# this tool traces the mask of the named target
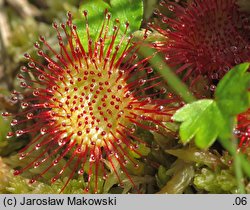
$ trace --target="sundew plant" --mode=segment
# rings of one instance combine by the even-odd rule
[[[0,53],[0,113],[0,193],[75,193],[146,193],[190,194],[219,193],[250,193],[250,11],[249,2],[242,0],[102,0],[27,1],[0,1]]]

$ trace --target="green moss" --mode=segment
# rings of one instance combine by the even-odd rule
[[[220,170],[216,172],[214,172],[210,169],[206,168],[203,168],[200,173],[196,174],[194,180],[194,184],[199,190],[203,190],[208,192],[211,193],[236,193],[237,191],[237,183],[235,178],[230,170]]]

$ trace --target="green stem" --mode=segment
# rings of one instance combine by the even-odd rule
[[[230,139],[230,144],[229,142],[231,148],[230,150],[232,153],[234,161],[233,160],[233,165],[236,178],[237,182],[237,186],[240,194],[245,194],[244,178],[243,176],[241,160],[239,155],[239,151],[237,151],[237,141],[235,137],[232,132],[235,126],[236,119],[234,118],[236,117],[229,117],[230,127],[231,132],[229,134],[230,138],[226,138],[226,139]],[[222,137],[222,141],[225,141],[227,140],[223,140],[223,138]]]
[[[186,85],[177,77],[175,73],[172,72],[170,68],[166,65],[163,59],[159,54],[155,54],[155,52],[153,49],[146,47],[141,47],[139,51],[141,55],[145,57],[146,58],[150,57],[153,55],[154,55],[149,61],[152,66],[159,72],[168,83],[169,86],[174,90],[176,94],[180,95],[187,103],[190,103],[196,100],[194,96],[191,93]]]
[[[237,184],[239,191],[240,194],[245,194],[245,187],[243,182],[244,180],[242,169],[241,161],[238,154],[237,149],[237,142],[235,138],[233,138],[233,142],[232,144],[234,148],[234,152],[235,151],[233,156],[234,158],[234,168],[237,181]]]

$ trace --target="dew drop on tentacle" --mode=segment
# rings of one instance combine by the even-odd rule
[[[2,118],[3,116],[4,118],[12,116],[12,114],[8,112],[3,112],[2,114]]]
[[[155,14],[153,15],[159,15],[160,12],[159,9],[154,9],[153,13]]]
[[[26,78],[21,74],[19,74],[21,73],[17,74],[17,78],[18,80],[22,80]]]
[[[24,73],[28,72],[28,70],[26,66],[22,66],[20,69],[20,71]]]
[[[21,104],[21,108],[24,109],[28,108],[29,107],[29,103],[25,102],[22,102]]]
[[[26,154],[25,153],[21,153],[19,156],[20,161],[21,160],[25,158],[26,156]]]
[[[210,88],[210,90],[214,92],[216,88],[216,86],[215,85],[211,85]]]
[[[81,175],[85,174],[84,173],[84,171],[85,170],[82,169],[78,170],[78,174]]]
[[[41,143],[40,145],[39,143],[35,145],[35,149],[38,150],[41,148]]]
[[[45,75],[41,74],[38,76],[38,78],[40,81],[44,81],[45,79]]]
[[[13,119],[10,124],[12,125],[10,126],[14,126],[18,124],[18,120],[17,119]]]
[[[13,174],[14,175],[16,176],[21,174],[21,171],[19,170],[15,170]]]
[[[102,180],[107,180],[108,176],[106,173],[102,178],[104,179]]]
[[[55,177],[51,179],[51,183],[53,183],[57,181],[57,177],[56,179]]]
[[[28,112],[26,116],[27,118],[28,119],[32,119],[34,115],[34,114],[30,112],[29,113]]]
[[[47,128],[41,128],[40,131],[41,135],[45,135],[47,132]]]
[[[30,59],[31,57],[29,53],[25,53],[24,56],[26,59]]]
[[[31,179],[30,181],[29,179],[29,184],[34,184],[36,181],[36,179]]]
[[[20,87],[23,88],[27,88],[28,86],[26,82],[22,81],[21,83],[20,81]]]
[[[8,132],[6,136],[7,139],[12,138],[14,136],[14,132]]]
[[[37,89],[33,91],[33,96],[39,96],[39,92],[40,94],[39,89],[38,91]]]
[[[17,138],[18,137],[23,135],[24,133],[24,131],[22,130],[17,130],[16,133]]]
[[[40,166],[41,164],[41,162],[37,161],[39,162],[35,162],[34,164],[34,168],[36,168]]]
[[[53,162],[53,164],[54,166],[58,164],[59,162],[58,158],[57,160],[56,158]]]
[[[146,83],[146,80],[144,79],[140,79],[138,82],[139,85],[142,86]]]

